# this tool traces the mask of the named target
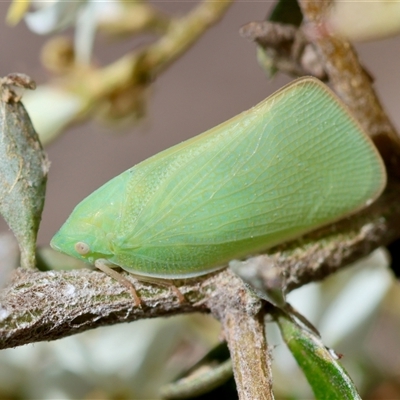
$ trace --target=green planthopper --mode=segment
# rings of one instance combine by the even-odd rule
[[[109,181],[78,204],[68,219],[51,241],[52,248],[97,266],[119,267],[138,276],[166,279],[195,277],[225,267],[229,261],[262,251],[351,214],[369,205],[380,195],[387,181],[383,163],[374,145],[346,108],[326,86],[315,78],[306,77],[297,80],[281,89],[254,107],[195,137],[159,153],[131,168]]]

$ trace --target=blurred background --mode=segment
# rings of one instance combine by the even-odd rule
[[[250,21],[263,20],[273,3],[242,1],[233,4],[221,21],[206,32],[194,46],[158,77],[149,90],[146,117],[137,124],[90,121],[69,128],[46,147],[51,164],[47,187],[47,195],[38,242],[42,246],[47,246],[52,236],[65,220],[77,203],[105,182],[137,163],[164,149],[202,132],[254,105],[292,79],[279,73],[272,81],[268,81],[257,63],[255,45],[240,37],[239,28]],[[41,343],[0,352],[0,399],[136,399],[157,398],[158,386],[172,379],[219,341],[219,325],[210,318],[203,316],[184,316],[105,328],[50,343]],[[349,269],[319,285],[311,285],[294,293],[293,302],[314,324],[328,326],[322,337],[332,334],[327,343],[339,352],[346,352],[344,362],[351,369],[350,373],[363,390],[366,398],[398,398],[400,358],[399,343],[399,306],[393,306],[400,297],[396,283],[387,267],[389,262],[385,251],[380,251],[356,268]],[[1,77],[13,72],[25,72],[40,85],[47,82],[52,75],[41,66],[41,48],[50,37],[32,33],[23,21],[14,27],[7,26],[5,19],[9,3],[0,1],[0,63]],[[363,64],[375,80],[375,87],[396,128],[400,128],[399,100],[400,96],[400,36],[355,45]],[[98,65],[105,65],[153,39],[152,34],[133,40],[129,39],[117,40],[98,34],[94,44],[93,58]],[[299,381],[295,381],[294,363],[286,354],[276,363],[276,389],[282,398],[310,398],[309,390],[299,373]],[[322,296],[329,290],[346,292],[345,287],[354,300],[346,300],[346,314],[330,299],[330,312],[322,308]],[[154,5],[165,12],[184,15],[196,3],[159,1]],[[278,338],[272,331],[270,344],[283,349]],[[70,27],[64,34],[74,37],[74,29]],[[355,325],[351,322],[359,311],[361,316]],[[1,231],[8,232],[7,226],[2,222]],[[355,287],[347,287],[352,281]]]

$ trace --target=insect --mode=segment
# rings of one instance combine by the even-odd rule
[[[254,107],[199,135],[159,153],[120,174],[92,193],[77,206],[51,242],[53,248],[97,266],[119,267],[138,276],[168,279],[195,277],[225,267],[228,261],[259,252],[349,215],[370,204],[380,195],[387,181],[383,163],[374,145],[345,107],[327,87],[315,78],[308,77],[299,79],[281,89]]]

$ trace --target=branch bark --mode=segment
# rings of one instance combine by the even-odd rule
[[[201,280],[193,281],[188,285],[182,284],[179,288],[188,301],[181,304],[170,289],[165,287],[135,281],[129,274],[124,273],[126,279],[133,281],[142,300],[142,307],[136,307],[129,291],[104,273],[88,270],[33,272],[19,268],[15,272],[12,283],[0,293],[0,349],[43,340],[54,340],[101,326],[133,321],[142,318],[148,318],[197,311],[204,312],[208,311],[206,304],[207,293],[213,293],[217,283],[223,283],[227,276],[223,274],[215,274]]]
[[[223,328],[230,352],[231,356],[235,380],[240,400],[251,400],[255,399],[264,400],[272,400],[274,397],[272,391],[272,383],[271,360],[267,346],[264,329],[264,315],[261,311],[256,315],[230,310],[225,316],[223,320]]]
[[[122,272],[126,278],[133,282],[143,302],[143,308],[136,308],[129,292],[122,286],[101,272],[88,270],[35,272],[17,269],[10,285],[0,293],[0,348],[14,347],[28,343],[47,340],[54,340],[101,326],[133,321],[139,319],[193,312],[209,312],[222,321],[226,312],[225,308],[228,303],[234,311],[240,303],[238,299],[248,291],[242,282],[229,269],[203,277],[175,283],[186,298],[186,303],[180,303],[172,291],[165,287],[136,281],[129,274]],[[289,290],[307,283],[321,279],[365,255],[381,245],[385,245],[400,237],[400,182],[391,182],[384,194],[369,208],[332,226],[316,231],[300,239],[268,251],[268,259],[284,272]]]

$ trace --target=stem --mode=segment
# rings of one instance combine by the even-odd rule
[[[270,400],[274,399],[272,388],[271,358],[267,346],[265,335],[263,319],[264,315],[262,312],[254,316],[234,310],[230,310],[227,314],[223,322],[224,333],[230,350],[235,380],[240,400]]]

